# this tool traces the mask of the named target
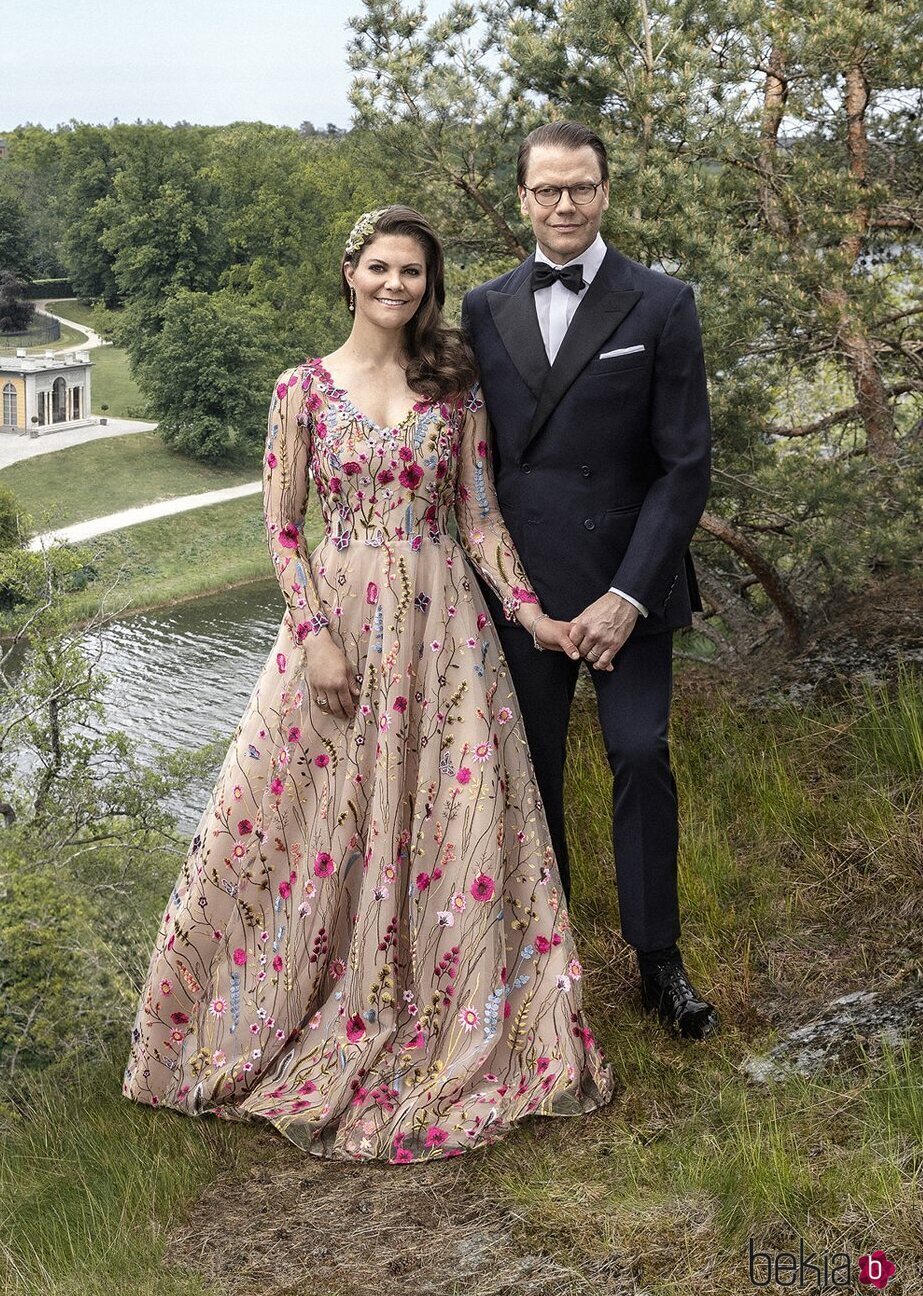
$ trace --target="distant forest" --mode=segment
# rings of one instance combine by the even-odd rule
[[[100,327],[127,348],[135,375],[168,442],[203,458],[220,458],[230,438],[261,444],[272,378],[285,366],[338,345],[350,322],[338,292],[344,237],[359,212],[398,200],[426,212],[446,242],[450,322],[455,322],[461,293],[528,254],[530,231],[518,214],[514,158],[522,135],[544,119],[573,116],[600,131],[611,152],[611,202],[603,232],[625,254],[693,283],[705,334],[714,427],[714,489],[695,541],[707,608],[700,632],[718,649],[751,649],[775,633],[793,647],[836,600],[890,571],[919,579],[923,525],[923,149],[918,71],[923,62],[923,23],[908,7],[835,0],[822,32],[804,24],[801,6],[657,5],[646,10],[649,40],[639,40],[636,17],[590,0],[526,5],[477,0],[433,21],[398,0],[367,0],[352,36],[354,125],[347,131],[241,122],[226,126],[68,123],[52,130],[26,125],[7,132],[7,156],[0,160],[0,269],[28,280],[65,277],[79,297],[98,304]]]

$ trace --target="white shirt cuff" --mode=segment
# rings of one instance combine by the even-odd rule
[[[610,587],[609,591],[619,595],[637,608],[642,616],[647,617],[649,612],[642,604],[629,595],[614,587]]]

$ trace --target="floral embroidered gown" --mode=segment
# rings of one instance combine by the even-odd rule
[[[281,374],[270,405],[263,481],[267,539],[286,606],[279,633],[240,722],[161,922],[133,1030],[122,1093],[140,1103],[232,1119],[266,1119],[303,1150],[337,1158],[411,1162],[451,1155],[495,1141],[523,1116],[579,1114],[609,1102],[614,1078],[582,1014],[579,962],[510,677],[469,560],[513,613],[518,602],[535,599],[498,510],[490,468],[486,413],[476,387],[454,404],[419,401],[396,428],[380,429],[358,410],[317,359]],[[309,686],[301,644],[327,626],[362,688],[354,718],[345,720],[318,709]],[[326,523],[322,542],[309,554],[303,529],[310,468]],[[459,542],[448,531],[454,510]]]

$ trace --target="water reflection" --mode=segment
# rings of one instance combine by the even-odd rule
[[[283,612],[280,590],[273,580],[195,599],[169,608],[132,615],[85,638],[86,651],[99,656],[99,669],[109,677],[104,691],[107,724],[132,736],[142,760],[150,761],[159,750],[190,750],[214,739],[228,740],[244,709],[278,631]],[[208,779],[197,785],[191,782],[170,800],[169,807],[183,831],[193,832],[212,786]]]

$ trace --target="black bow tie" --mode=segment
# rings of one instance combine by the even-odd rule
[[[533,293],[537,290],[551,286],[554,282],[559,281],[572,292],[577,293],[586,286],[582,276],[583,264],[573,264],[562,268],[554,266],[544,262],[535,262],[531,275],[531,289]]]

